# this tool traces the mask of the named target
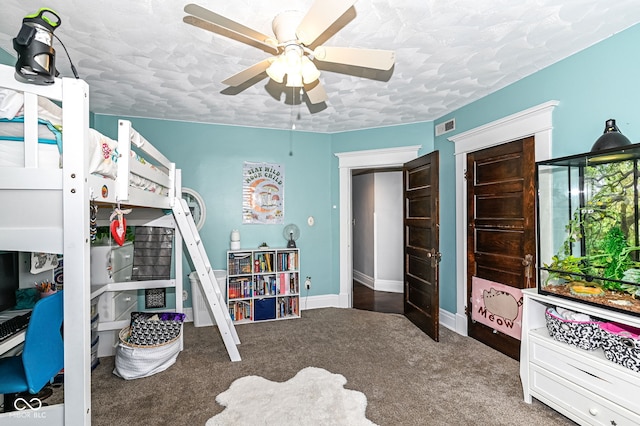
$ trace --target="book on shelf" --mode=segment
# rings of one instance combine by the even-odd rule
[[[270,253],[266,253],[265,255],[266,267],[266,271],[268,272],[272,272],[271,265],[271,255]]]
[[[290,252],[284,252],[278,254],[278,267],[280,271],[293,271],[297,270],[297,252],[294,251]]]
[[[229,299],[246,298],[252,297],[252,292],[253,288],[251,280],[248,278],[232,278],[229,282]]]
[[[229,313],[233,321],[252,320],[251,311],[251,303],[244,301],[237,301],[229,304]]]
[[[228,274],[231,275],[247,274],[251,273],[251,253],[230,253],[228,260]]]

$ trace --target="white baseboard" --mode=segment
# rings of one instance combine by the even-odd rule
[[[466,315],[467,314],[456,314],[456,326],[455,331],[459,334],[463,335],[464,336],[468,336],[468,319]]]
[[[384,280],[378,279],[380,280],[375,280],[374,290],[379,291],[397,293],[404,293],[403,283],[402,281],[390,280]]]
[[[440,324],[445,327],[455,332],[457,332],[456,325],[456,319],[455,314],[452,313],[448,311],[441,309],[439,311],[439,316]]]
[[[342,302],[340,295],[330,294],[331,295],[309,296],[305,296],[301,295],[299,303],[301,311],[310,309],[314,309],[330,307],[347,308],[348,303]]]
[[[353,278],[354,280],[371,289],[376,291],[380,291],[398,293],[403,293],[404,289],[403,286],[403,282],[398,280],[390,280],[376,279],[365,274],[359,271],[353,270]]]
[[[367,275],[361,272],[354,269],[353,272],[353,279],[371,289],[375,289],[373,277]]]

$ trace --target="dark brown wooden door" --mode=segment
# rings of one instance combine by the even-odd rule
[[[519,359],[520,341],[478,322],[472,321],[470,314],[473,276],[521,289],[535,286],[533,275],[533,265],[535,265],[535,187],[534,174],[535,168],[534,137],[529,137],[524,139],[475,152],[467,156],[468,237],[467,254],[468,258],[467,291],[468,335],[486,344],[515,359]]]
[[[404,315],[434,340],[439,341],[439,281],[438,266],[440,259],[439,240],[439,155],[437,150],[405,164],[403,168],[404,220]]]

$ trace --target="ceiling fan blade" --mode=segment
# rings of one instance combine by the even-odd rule
[[[296,36],[304,45],[309,46],[351,7],[355,4],[356,0],[316,0],[302,20],[296,31]]]
[[[272,37],[266,35],[243,25],[225,17],[195,4],[187,4],[184,8],[185,12],[194,16],[187,16],[183,18],[183,22],[214,32],[216,27],[223,30],[229,31],[235,34],[267,48],[271,52],[277,53],[277,41]]]
[[[326,92],[323,86],[319,80],[315,80],[317,81],[304,86],[306,94],[311,104],[317,104],[328,101],[328,98]]]
[[[239,86],[257,76],[261,73],[265,71],[271,64],[272,58],[268,58],[224,80],[222,83],[231,86],[235,87]]]
[[[363,67],[381,70],[389,70],[395,64],[395,52],[386,50],[352,48],[340,47],[320,46],[313,51],[314,59],[319,61]]]

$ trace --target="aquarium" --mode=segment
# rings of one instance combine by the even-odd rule
[[[634,315],[640,315],[640,241],[638,225],[640,219],[638,185],[640,170],[640,143],[623,148],[589,153],[544,161],[536,163],[538,255],[538,289],[540,293],[569,298]]]

